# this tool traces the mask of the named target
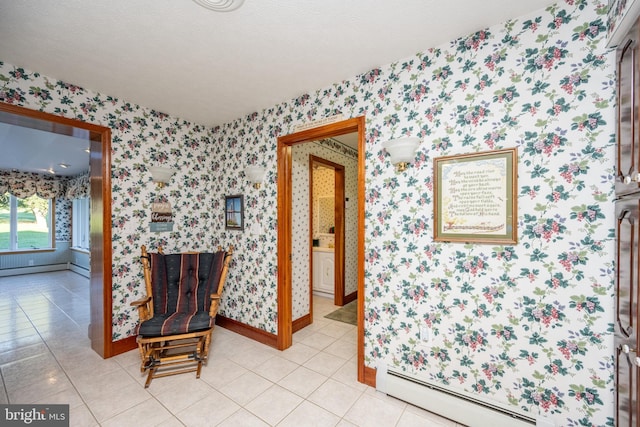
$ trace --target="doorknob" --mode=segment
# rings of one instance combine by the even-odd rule
[[[626,344],[622,344],[620,348],[623,353],[628,354],[631,352],[636,353],[636,349],[632,349]],[[640,367],[640,357],[637,356],[632,359],[632,363],[633,363],[638,367]]]
[[[630,352],[634,352],[637,350],[629,348],[629,345],[625,344],[621,346],[621,349],[623,353],[628,354]]]
[[[640,175],[635,169],[631,169],[627,175],[622,175],[620,176],[620,180],[625,184],[631,184],[632,182],[636,182],[636,183],[640,182]]]

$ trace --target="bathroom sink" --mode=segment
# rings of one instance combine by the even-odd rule
[[[336,248],[324,247],[313,247],[313,251],[322,252],[334,252],[334,249]]]

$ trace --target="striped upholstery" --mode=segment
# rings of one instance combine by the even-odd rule
[[[150,319],[141,323],[138,331],[140,335],[150,337],[180,334],[205,330],[213,326],[215,320],[209,314],[211,292],[215,294],[221,275],[226,251],[219,251],[214,253],[180,254],[170,254],[150,253],[152,291],[154,316]]]

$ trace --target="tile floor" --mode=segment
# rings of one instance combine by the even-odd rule
[[[214,330],[210,362],[198,380],[191,374],[156,379],[144,390],[145,377],[140,374],[137,349],[104,361],[91,349],[87,337],[89,293],[87,280],[71,271],[0,278],[0,403],[70,404],[70,422],[72,426],[242,426],[457,426],[455,423],[380,393],[356,380],[356,327],[322,317],[336,308],[329,299],[314,297],[314,323],[293,335],[293,346],[282,352],[221,328]]]

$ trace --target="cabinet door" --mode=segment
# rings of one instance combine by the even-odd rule
[[[617,194],[623,194],[635,191],[640,187],[640,178],[638,171],[640,156],[640,149],[638,139],[639,128],[638,123],[638,92],[637,87],[640,82],[639,69],[637,62],[640,58],[638,56],[638,23],[636,22],[630,33],[630,37],[623,42],[617,52],[617,164],[616,170],[617,176],[615,188]]]
[[[634,362],[637,355],[620,345],[616,350],[616,426],[621,427],[637,427],[640,425],[639,420],[638,407],[638,368]]]
[[[335,280],[335,267],[334,254],[329,254],[331,255],[323,257],[322,264],[322,280],[324,288],[329,288],[333,291]]]
[[[335,273],[334,253],[322,252],[314,252],[314,275],[313,288],[314,290],[332,294],[334,293]]]
[[[628,344],[635,345],[637,332],[638,302],[638,264],[639,260],[638,247],[638,214],[640,210],[640,198],[619,199],[616,203],[617,222],[616,227],[616,290],[615,294],[616,302],[616,308],[615,331],[617,338],[627,340],[634,340]]]
[[[616,213],[617,217],[616,232],[616,276],[615,299],[615,339],[616,353],[615,357],[616,367],[616,425],[640,427],[638,399],[639,391],[638,376],[639,350],[638,328],[639,262],[640,258],[639,253],[640,228],[638,223],[640,208],[640,196],[633,198],[624,198],[616,202]]]

